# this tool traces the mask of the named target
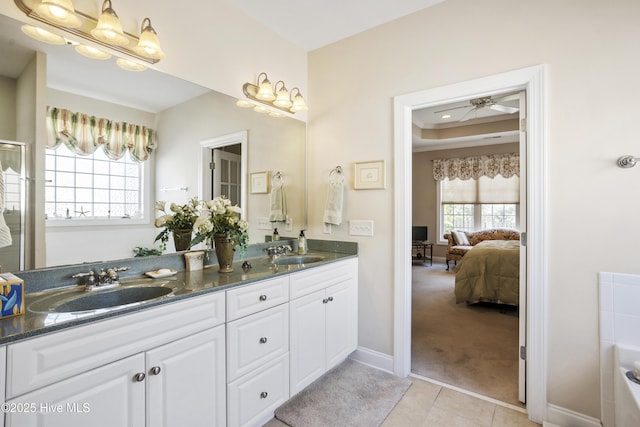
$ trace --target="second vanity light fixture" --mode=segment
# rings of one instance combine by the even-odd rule
[[[309,110],[297,86],[288,92],[284,82],[281,80],[272,85],[268,78],[266,73],[262,72],[258,76],[256,84],[247,82],[243,86],[243,94],[251,101],[245,100],[238,100],[236,104],[241,107],[252,108],[258,112],[268,113],[273,116],[283,115],[272,109],[274,108],[287,113],[295,113]]]
[[[29,17],[45,23],[65,32],[82,38],[100,46],[106,47],[129,56],[138,61],[142,61],[153,64],[164,58],[164,54],[160,46],[157,34],[148,17],[143,20],[139,37],[124,32],[119,19],[112,6],[111,0],[104,0],[100,16],[98,20],[75,9],[71,0],[36,0],[32,9],[21,0],[14,0],[15,4]],[[56,44],[74,44],[62,37],[33,26],[25,25],[22,30],[28,35],[41,41]],[[75,49],[83,55],[96,59],[107,59],[112,56],[108,53],[93,46],[78,44]],[[141,71],[147,67],[138,62],[123,58],[119,58],[117,62],[120,67],[132,71]]]

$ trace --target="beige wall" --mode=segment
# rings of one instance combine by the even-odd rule
[[[16,80],[11,78],[0,76],[0,139],[9,140],[11,141],[15,140],[16,132]]]
[[[431,242],[437,243],[442,237],[438,235],[438,222],[437,183],[433,177],[433,160],[450,158],[519,152],[519,143],[508,143],[504,144],[457,149],[414,152],[412,158],[412,216],[414,225],[427,225]],[[447,244],[434,244],[433,253],[435,257],[445,258]]]
[[[640,74],[640,60],[636,53],[640,44],[640,28],[635,17],[640,16],[640,2],[630,0],[607,3],[593,0],[539,1],[485,0],[448,0],[443,3],[310,53],[309,60],[309,194],[324,192],[328,170],[340,163],[351,174],[353,162],[385,158],[389,177],[393,177],[393,96],[482,77],[537,64],[547,64],[546,97],[548,155],[546,165],[548,212],[547,260],[548,312],[548,402],[592,417],[599,417],[599,375],[597,271],[640,272],[639,251],[629,244],[640,238],[640,199],[631,191],[640,179],[638,168],[624,171],[615,165],[615,159],[622,154],[640,155],[636,128],[640,86],[634,84]],[[332,236],[322,234],[323,197],[309,199],[309,237],[357,240],[360,252],[360,282],[359,345],[388,354],[393,354],[393,182],[390,178],[386,190],[349,191],[345,192],[345,219],[375,219],[375,237],[356,238],[347,234],[347,226],[335,227]],[[566,247],[568,234],[572,236],[570,250]]]

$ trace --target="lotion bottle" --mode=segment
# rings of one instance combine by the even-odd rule
[[[280,240],[280,236],[277,228],[274,228],[272,237],[272,241],[278,241]]]
[[[306,237],[304,233],[305,229],[302,229],[298,238],[298,255],[303,255],[307,253],[307,244]]]

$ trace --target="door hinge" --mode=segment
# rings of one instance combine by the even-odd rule
[[[526,348],[525,346],[521,346],[520,349],[520,359],[525,360],[526,360]]]
[[[523,132],[527,132],[527,123],[526,118],[522,118],[520,121],[520,131]]]
[[[521,246],[527,246],[527,232],[521,232],[520,238]]]
[[[210,170],[215,170],[215,164],[214,162],[210,162],[209,165]]]

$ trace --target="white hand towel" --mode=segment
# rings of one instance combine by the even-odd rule
[[[270,195],[271,199],[269,220],[271,222],[285,222],[287,214],[286,211],[286,205],[284,188],[281,182],[276,183],[278,184],[272,184],[272,187]]]
[[[12,239],[9,227],[6,224],[4,217],[4,211],[5,207],[4,205],[5,189],[4,178],[2,166],[0,162],[0,248],[2,247],[11,246],[12,242]]]
[[[324,223],[336,225],[340,225],[342,221],[343,201],[344,185],[344,181],[330,181],[329,184],[323,219]]]

